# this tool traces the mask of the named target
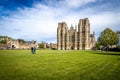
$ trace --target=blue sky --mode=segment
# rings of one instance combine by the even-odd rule
[[[49,43],[50,42],[56,43],[57,41],[57,30],[58,22],[63,22],[64,20],[69,28],[71,25],[72,24],[73,26],[78,25],[79,19],[84,18],[89,18],[90,22],[91,34],[94,30],[96,34],[96,38],[98,37],[101,32],[102,31],[106,28],[108,27],[114,30],[114,31],[119,30],[120,30],[120,0],[0,0],[0,35],[8,36],[12,37],[16,39],[18,38],[22,38],[26,40],[36,40],[39,42],[44,41]]]

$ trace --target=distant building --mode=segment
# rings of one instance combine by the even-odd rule
[[[75,30],[72,24],[69,31],[67,25],[65,22],[58,23],[57,34],[57,46],[58,50],[68,50],[70,49],[79,50],[83,49],[81,50],[92,49],[94,47],[95,43],[95,33],[91,34],[90,33],[90,24],[88,18],[84,18],[86,19],[80,19],[78,25],[78,30],[77,32],[77,27],[76,25]]]
[[[20,45],[18,40],[17,39],[7,38],[7,42],[6,45],[7,43],[7,48],[18,49],[19,49],[19,47]]]
[[[7,45],[5,44],[0,44],[0,49],[7,49]]]
[[[57,44],[55,43],[50,43],[50,49],[56,50],[57,48]]]
[[[24,43],[20,41],[18,40],[20,39],[15,39],[5,36],[0,36],[0,49],[30,49],[30,48],[35,46],[38,47],[38,45],[36,41],[25,41]]]
[[[19,49],[30,49],[32,47],[36,46],[38,49],[38,45],[36,41],[25,41],[25,43],[21,44],[20,43]]]

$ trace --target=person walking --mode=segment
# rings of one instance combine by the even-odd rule
[[[33,47],[31,47],[31,51],[33,55],[34,54]]]
[[[34,46],[33,51],[34,54],[36,54],[36,46]]]

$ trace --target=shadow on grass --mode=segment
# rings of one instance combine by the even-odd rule
[[[120,58],[117,59],[120,60]]]
[[[111,55],[120,56],[120,53],[115,53],[117,52],[113,53],[115,52],[101,52],[103,51],[95,53],[94,54],[107,55]]]

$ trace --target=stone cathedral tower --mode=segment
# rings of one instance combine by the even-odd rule
[[[90,49],[94,47],[95,43],[95,33],[91,34],[90,33],[90,24],[88,18],[84,18],[86,19],[80,19],[78,25],[78,29],[77,31],[77,27],[76,25],[75,30],[72,24],[69,31],[67,25],[65,22],[58,23],[57,34],[57,44],[58,50],[68,50],[73,49],[77,50],[78,48],[78,50],[83,49],[83,50],[88,49]]]

